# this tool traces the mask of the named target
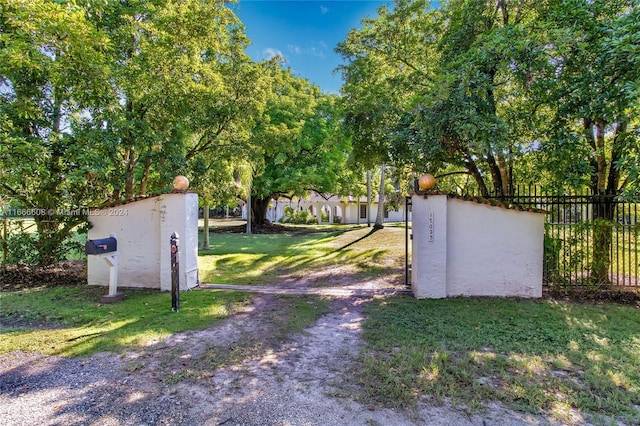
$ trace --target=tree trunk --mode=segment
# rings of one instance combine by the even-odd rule
[[[617,161],[620,149],[619,145],[620,139],[626,129],[625,123],[616,124],[616,130],[613,141],[611,164],[607,174],[607,163],[605,133],[607,124],[602,120],[592,120],[586,117],[583,121],[585,138],[593,150],[593,155],[591,159],[592,172],[591,181],[591,189],[594,196],[593,213],[593,258],[591,266],[591,281],[597,285],[605,285],[611,282],[609,274],[611,263],[611,251],[615,211],[617,202],[615,197],[618,191],[619,175],[612,161]]]
[[[3,261],[6,261],[8,257],[8,243],[7,245],[8,237],[8,219],[5,213],[3,221],[3,232],[2,243]]]
[[[125,165],[125,200],[130,201],[134,199],[135,191],[134,192],[135,178],[134,173],[135,163],[133,159],[134,156],[131,147],[127,147],[125,151],[124,159]]]
[[[151,165],[152,165],[150,156],[147,156],[144,167],[139,188],[139,194],[140,196],[144,196],[147,194],[149,173],[151,169]]]
[[[371,203],[371,175],[370,171],[367,171],[367,206],[366,210],[367,218],[367,226],[370,227],[371,225],[370,217]]]
[[[246,209],[247,209],[246,213],[247,217],[246,218],[247,222],[246,229],[246,234],[251,236],[252,232],[252,228],[253,214],[252,216],[253,209],[253,205],[252,198],[251,194],[252,186],[253,185],[249,184]]]
[[[385,182],[385,168],[384,164],[381,166],[380,179],[379,197],[378,206],[376,220],[374,225],[374,229],[381,229],[385,226],[383,224],[384,220]]]
[[[486,160],[489,166],[492,179],[494,192],[495,196],[499,196],[503,195],[502,174],[495,157],[490,151],[486,157]]]
[[[604,192],[594,195],[593,216],[593,230],[594,234],[593,243],[593,259],[591,267],[591,281],[595,284],[601,285],[610,283],[609,271],[611,263],[611,250],[613,226],[613,221],[616,204],[614,195]]]
[[[511,181],[510,172],[511,172],[507,165],[507,162],[504,156],[499,153],[496,157],[498,168],[501,176],[502,190],[502,195],[511,196],[513,190],[510,185]]]
[[[262,226],[266,225],[268,221],[266,217],[269,205],[272,198],[271,196],[263,198],[253,197],[252,202],[253,219],[256,226]]]
[[[483,197],[489,197],[489,192],[485,182],[480,171],[475,163],[471,157],[467,153],[463,153],[464,159],[463,161],[466,169],[468,170],[469,174],[473,177],[477,184],[480,192]]]
[[[210,249],[209,230],[209,203],[205,202],[203,210],[203,245],[203,249],[206,250]]]
[[[627,136],[627,121],[621,121],[616,124],[613,140],[613,145],[611,149],[611,158],[609,162],[609,170],[607,184],[607,191],[610,193],[616,193],[624,187],[619,188],[620,180],[620,172],[618,168],[618,162],[623,154],[624,144],[625,139]]]

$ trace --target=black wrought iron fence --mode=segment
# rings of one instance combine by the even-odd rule
[[[625,202],[614,194],[599,194],[581,193],[562,195],[552,195],[543,193],[537,187],[516,187],[512,196],[501,196],[493,197],[505,202],[547,210],[544,243],[544,283],[548,285],[610,286],[636,288],[640,288],[639,270],[640,266],[639,245],[640,227],[638,203]]]

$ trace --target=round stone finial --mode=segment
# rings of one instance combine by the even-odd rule
[[[423,191],[429,190],[434,188],[436,183],[436,180],[434,176],[428,173],[425,173],[420,177],[418,182],[419,186],[419,189]]]
[[[173,181],[173,185],[174,189],[184,191],[189,187],[189,180],[184,176],[180,175],[175,177]]]

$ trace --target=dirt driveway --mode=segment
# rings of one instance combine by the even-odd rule
[[[488,406],[486,412],[471,416],[463,409],[449,405],[432,405],[427,394],[415,408],[397,410],[376,406],[362,400],[355,374],[359,368],[358,353],[363,344],[361,333],[364,306],[375,297],[386,297],[405,290],[402,278],[403,261],[391,259],[386,267],[393,272],[380,277],[362,276],[356,281],[349,265],[310,273],[304,276],[281,276],[280,285],[256,295],[253,302],[242,311],[209,329],[180,333],[140,349],[120,355],[104,354],[72,359],[15,352],[0,356],[0,423],[4,425],[376,425],[497,425],[554,424],[544,419],[522,415],[497,405]],[[279,326],[285,306],[294,297],[304,297],[305,303],[315,303],[313,297],[290,295],[319,293],[328,300],[328,309],[313,326],[293,335],[281,335]]]
[[[424,402],[409,410],[393,410],[354,400],[359,391],[352,375],[358,367],[357,356],[361,343],[362,309],[372,296],[362,294],[331,298],[328,311],[311,328],[282,340],[280,344],[252,346],[246,342],[262,342],[276,327],[279,309],[286,300],[272,294],[259,295],[244,311],[209,329],[177,334],[141,350],[120,355],[100,354],[87,358],[68,359],[21,353],[11,353],[0,357],[0,417],[5,425],[360,425],[460,425],[551,424],[540,418],[526,417],[496,405],[488,407],[487,412],[470,417],[461,409],[451,406],[434,406]],[[223,356],[220,366],[212,369],[211,350]],[[365,288],[375,284],[365,283]]]

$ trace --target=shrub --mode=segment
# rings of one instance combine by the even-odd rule
[[[284,206],[284,215],[281,221],[282,223],[305,224],[312,224],[316,222],[316,217],[310,214],[309,211],[304,210],[302,211],[298,211],[289,206]]]

